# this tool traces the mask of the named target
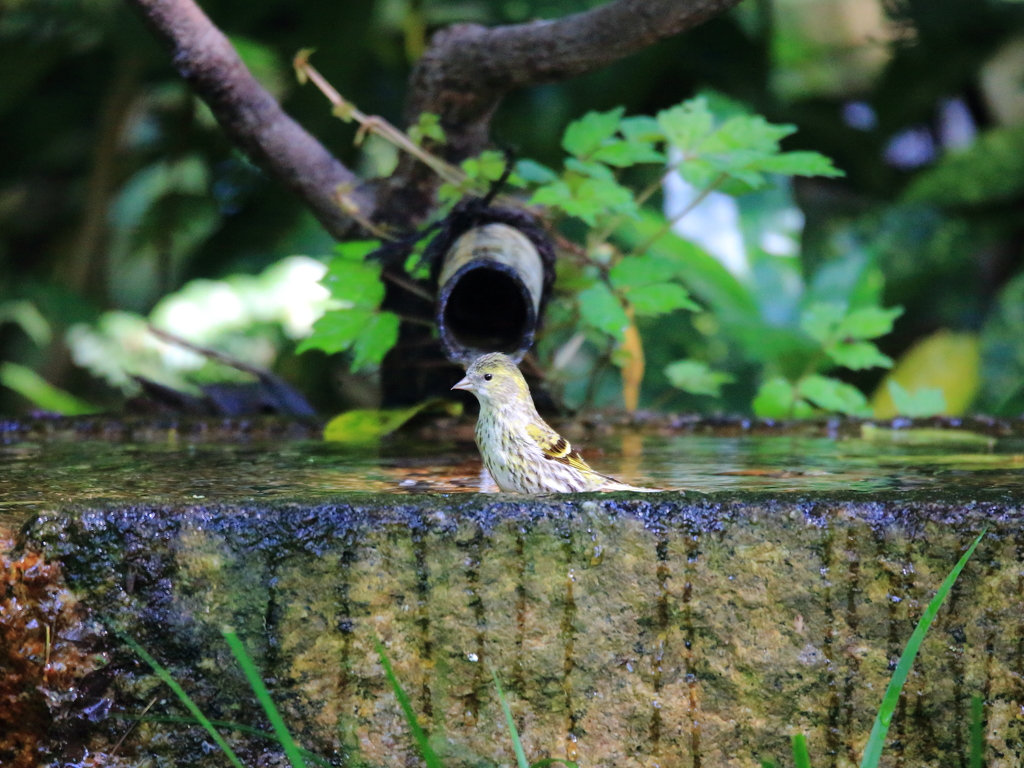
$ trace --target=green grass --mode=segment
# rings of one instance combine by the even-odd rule
[[[873,725],[861,762],[861,768],[876,768],[882,753],[892,717],[899,702],[900,694],[922,643],[933,621],[951,589],[986,533],[987,528],[981,532],[941,584],[935,596],[925,610],[903,652],[884,695]]]
[[[375,643],[376,649],[388,680],[400,705],[407,724],[411,732],[422,757],[428,768],[444,768],[443,764],[429,743],[428,738],[419,723],[408,696],[402,687],[394,673],[379,638]]]
[[[972,697],[969,766],[973,768],[983,768],[984,760],[984,699],[980,696],[976,695]]]
[[[280,740],[275,733],[265,731],[236,722],[212,719],[208,721],[215,727],[246,734],[255,737],[280,744]],[[112,717],[120,719],[144,723],[175,724],[192,726],[201,724],[197,719],[188,717],[151,715],[152,716],[136,716],[124,714],[116,714]],[[311,751],[299,747],[298,750],[304,759],[322,768],[337,768],[328,761]]]
[[[223,636],[239,664],[273,728],[278,740],[284,749],[292,768],[308,768],[291,734],[287,728],[268,691],[259,672],[240,639],[232,628],[222,628]]]
[[[153,669],[155,674],[171,689],[196,720],[207,732],[235,768],[245,768],[232,749],[213,724],[202,712],[196,704],[173,678],[168,671],[131,637],[123,633],[119,633],[120,638]]]
[[[792,752],[796,768],[811,768],[810,758],[806,742],[806,738],[804,734],[793,734],[791,738]]]
[[[402,709],[404,717],[424,761],[429,768],[445,768],[443,763],[432,748],[426,735],[419,723],[408,696],[395,675],[379,638],[376,642],[376,649],[387,678]],[[556,758],[544,758],[530,764],[527,759],[511,711],[508,701],[496,672],[491,671],[498,699],[508,726],[518,768],[546,768],[557,763],[570,768],[579,768],[576,762]]]
[[[922,616],[902,653],[884,694],[863,754],[860,768],[877,768],[884,746],[893,715],[898,705],[901,692],[917,654],[932,623],[957,579],[987,532],[987,526],[976,538],[944,580]],[[984,747],[983,720],[983,700],[976,695],[972,700],[972,712],[969,768],[982,768]],[[792,753],[796,768],[812,768],[804,734],[793,734],[792,739]],[[768,760],[762,760],[762,768],[775,768],[775,764]]]

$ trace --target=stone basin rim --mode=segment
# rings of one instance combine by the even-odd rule
[[[239,504],[179,505],[73,505],[37,512],[23,523],[16,538],[18,548],[52,538],[54,529],[75,530],[88,537],[101,530],[129,532],[137,539],[146,529],[161,537],[174,529],[199,526],[229,535],[253,534],[299,545],[351,535],[363,530],[395,526],[442,532],[469,523],[486,532],[507,523],[528,525],[545,521],[595,521],[636,520],[651,528],[681,527],[710,532],[735,523],[756,522],[777,516],[802,517],[808,525],[824,526],[836,518],[863,521],[873,526],[914,528],[926,523],[973,531],[987,524],[1024,525],[1024,496],[954,501],[947,499],[859,499],[851,494],[781,497],[776,494],[722,493],[688,501],[642,498],[629,494],[581,494],[571,499],[524,500],[509,495],[499,499],[477,498],[452,504],[449,497],[437,494],[401,497],[399,503],[382,503],[381,494],[364,494],[375,498],[322,504]]]
[[[325,420],[261,416],[247,417],[127,416],[98,415],[77,417],[40,417],[20,419],[0,419],[0,446],[31,442],[70,442],[93,441],[117,443],[142,443],[165,442],[170,437],[191,442],[285,442],[320,439]],[[735,416],[705,416],[641,411],[633,414],[622,412],[596,412],[582,417],[549,419],[558,427],[576,429],[584,432],[622,429],[653,433],[694,434],[711,437],[776,436],[846,438],[860,436],[865,425],[898,432],[913,429],[934,429],[975,433],[994,438],[1024,437],[1024,415],[1015,419],[982,416],[884,419],[820,418],[804,420],[782,420]],[[400,436],[430,440],[444,439],[471,440],[475,416],[468,415],[460,417],[417,416],[411,425],[385,440]]]

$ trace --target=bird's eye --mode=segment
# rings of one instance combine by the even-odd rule
[[[484,380],[487,381],[491,381],[493,377],[493,375],[489,373],[483,375]]]

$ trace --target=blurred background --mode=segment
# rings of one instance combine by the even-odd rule
[[[840,283],[866,286],[905,311],[879,345],[907,382],[941,388],[945,412],[1015,416],[1024,412],[1024,5],[1008,0],[746,0],[733,11],[590,76],[510,94],[492,122],[495,142],[551,166],[562,162],[561,132],[582,113],[624,105],[628,114],[652,114],[701,92],[729,98],[775,122],[799,126],[784,147],[821,151],[847,174],[841,179],[798,179],[738,200],[724,224],[712,212],[688,220],[683,233],[724,264],[756,299],[766,325],[791,323],[802,294]],[[300,204],[227,142],[206,107],[191,95],[134,11],[124,0],[0,0],[0,415],[118,409],[138,392],[137,376],[187,393],[212,382],[249,381],[252,376],[152,338],[147,322],[279,375],[324,413],[380,404],[378,374],[372,369],[352,374],[342,358],[294,351],[326,304],[327,292],[317,284],[335,244]],[[363,177],[387,175],[396,162],[394,148],[374,138],[355,148],[354,128],[335,119],[317,90],[298,87],[289,62],[298,49],[313,48],[319,70],[362,110],[401,125],[407,76],[434,29],[456,22],[499,24],[566,15],[599,3],[580,0],[206,0],[201,5],[290,114]],[[763,362],[730,337],[713,311],[671,313],[641,324],[648,363],[640,407],[702,412],[746,413],[766,373]],[[682,357],[702,360],[733,378],[716,396],[671,387],[664,366]],[[620,407],[622,393],[612,366],[605,383],[564,402],[571,407]],[[846,371],[843,378],[871,397],[886,370]],[[875,399],[875,414],[891,416],[891,407]]]

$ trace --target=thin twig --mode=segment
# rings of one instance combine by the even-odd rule
[[[679,168],[684,160],[681,160],[668,166],[662,174],[639,193],[636,198],[636,203],[638,207],[642,206],[664,183],[668,176]],[[611,235],[626,219],[626,214],[619,213],[615,216],[610,223],[593,238],[593,244],[598,245],[606,241]]]
[[[308,58],[312,51],[305,49],[298,52],[292,61],[300,84],[309,79],[325,95],[332,104],[332,112],[345,122],[356,121],[361,125],[356,136],[357,145],[361,142],[366,133],[374,133],[418,159],[437,173],[443,180],[456,186],[462,186],[467,180],[464,172],[459,168],[425,150],[413,142],[407,135],[381,117],[368,115],[359,110],[353,103],[348,101],[309,63]]]
[[[644,241],[636,248],[632,250],[633,253],[642,254],[663,236],[672,230],[677,223],[696,208],[709,194],[717,189],[727,178],[727,174],[723,172],[693,199],[682,211],[670,219],[651,236]]]
[[[430,302],[434,302],[435,298],[430,292],[413,282],[393,273],[383,270],[382,277],[387,280],[413,294]]]
[[[212,349],[200,346],[172,333],[162,330],[149,323],[148,328],[150,333],[165,342],[185,348],[202,356],[243,372],[248,373],[261,379],[268,375],[268,371],[257,368],[230,356]]]
[[[437,324],[432,320],[406,315],[399,313],[395,313],[401,321],[432,328]]]
[[[591,409],[595,398],[599,379],[604,373],[611,361],[612,349],[612,344],[610,343],[600,355],[593,366],[588,382],[583,400],[580,406],[580,410],[586,411]]]
[[[371,221],[369,217],[362,212],[352,195],[355,186],[349,183],[340,185],[336,189],[336,198],[340,208],[369,232],[379,239],[393,242],[397,239],[383,228]]]
[[[110,754],[111,757],[115,756],[122,745],[128,736],[145,715],[152,708],[159,698],[159,696],[156,696],[150,701],[139,716],[130,726],[122,736],[112,750]]]

